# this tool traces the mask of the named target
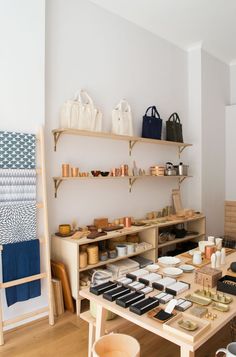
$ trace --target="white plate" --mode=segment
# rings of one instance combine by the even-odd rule
[[[146,269],[150,272],[157,272],[160,267],[159,265],[155,264],[151,264],[145,267],[145,269]]]
[[[174,266],[178,265],[181,261],[179,258],[167,256],[163,256],[158,259],[158,263],[159,263],[166,266]]]
[[[187,272],[193,272],[195,270],[194,266],[185,264],[183,266],[182,264],[179,268],[183,270],[183,272],[189,273]]]
[[[182,270],[178,268],[172,267],[168,267],[163,269],[163,274],[170,277],[177,277],[181,275],[182,273],[183,275],[183,270]]]

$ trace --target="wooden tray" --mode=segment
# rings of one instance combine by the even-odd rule
[[[54,277],[60,280],[62,285],[63,294],[65,306],[66,309],[73,313],[74,313],[74,306],[72,297],[71,292],[70,286],[67,274],[64,264],[59,262],[51,261],[52,275]]]
[[[210,264],[210,260],[209,260],[205,258],[203,258],[202,263],[198,265],[197,264],[193,264],[192,259],[188,261],[185,262],[185,264],[189,265],[193,265],[194,267],[199,268],[204,267],[206,265]]]
[[[210,327],[211,323],[210,322],[203,319],[198,318],[192,315],[189,315],[185,313],[180,313],[165,323],[163,325],[163,329],[172,333],[180,337],[182,337],[188,340],[188,341],[195,342],[198,338],[202,336],[206,330]],[[178,323],[181,319],[188,320],[192,321],[198,324],[198,328],[194,331],[188,331],[180,327]]]

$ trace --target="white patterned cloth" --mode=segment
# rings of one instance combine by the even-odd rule
[[[0,202],[4,202],[29,201],[36,200],[36,169],[0,169]]]
[[[0,244],[4,244],[13,243],[31,240],[36,238],[36,202],[25,202],[12,204],[4,203],[0,205]]]
[[[7,168],[18,169],[31,169],[35,168],[36,160],[36,136],[33,134],[29,134],[12,132],[0,131],[0,168],[9,169]]]

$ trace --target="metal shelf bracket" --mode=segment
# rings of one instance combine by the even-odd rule
[[[181,155],[181,154],[186,147],[187,146],[182,145],[184,146],[178,146],[178,155],[180,159]]]
[[[134,184],[137,179],[138,178],[129,178],[129,191],[131,194],[133,184]]]
[[[54,197],[57,198],[57,192],[60,185],[63,180],[61,179],[55,179],[54,177],[53,181],[54,179]]]
[[[129,156],[131,156],[132,152],[132,150],[134,146],[137,142],[136,140],[129,140]]]
[[[55,132],[53,133],[54,139],[54,150],[56,153],[57,144],[60,137],[62,133],[63,132]]]

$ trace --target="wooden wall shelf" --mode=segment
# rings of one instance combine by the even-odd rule
[[[114,177],[116,176],[110,176],[104,177],[100,176],[94,177],[95,176],[79,177],[63,177],[61,176],[57,177],[53,177],[54,183],[54,194],[56,199],[57,197],[57,192],[59,187],[63,181],[71,181],[77,180],[81,181],[88,180],[111,180],[128,179],[129,181],[129,192],[131,192],[133,185],[137,179],[154,178],[160,179],[164,179],[177,178],[179,181],[179,186],[186,178],[193,177],[191,176],[161,176],[145,175],[141,175],[139,176],[120,176]]]
[[[163,140],[145,138],[133,136],[118,135],[110,133],[104,132],[97,132],[75,129],[65,129],[61,128],[63,129],[56,129],[52,130],[52,132],[54,139],[54,151],[56,151],[58,141],[62,134],[63,135],[73,135],[93,137],[100,138],[104,138],[113,140],[126,141],[129,143],[129,155],[131,155],[134,145],[139,142],[142,143],[154,144],[163,145],[173,146],[178,148],[178,153],[180,157],[181,152],[187,147],[193,146],[191,145],[193,144],[175,142]]]

